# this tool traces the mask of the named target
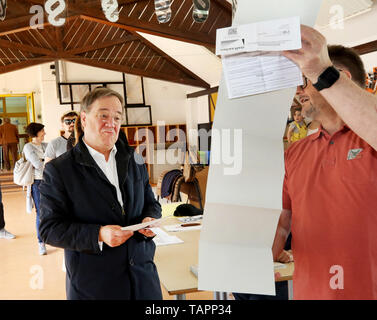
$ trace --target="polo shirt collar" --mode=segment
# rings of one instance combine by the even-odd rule
[[[322,126],[323,125],[320,125],[319,130],[315,133],[311,135],[310,134],[310,139],[313,141],[323,136],[324,135],[329,135],[324,129]],[[334,135],[339,132],[343,131],[345,132],[350,130],[349,126],[346,124],[344,124],[338,131],[333,134]]]

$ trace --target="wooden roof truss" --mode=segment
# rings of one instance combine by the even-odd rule
[[[195,23],[192,18],[192,0],[171,0],[172,17],[167,24],[158,24],[154,11],[154,0],[118,0],[119,8],[119,20],[115,23],[107,20],[102,10],[100,0],[66,1],[66,10],[58,17],[66,19],[64,25],[60,27],[51,26],[45,11],[42,21],[36,19],[36,11],[29,12],[32,6],[44,6],[45,0],[8,0],[7,14],[5,20],[0,23],[0,73],[4,73],[35,65],[60,59],[73,62],[136,75],[209,89],[210,85],[139,34],[138,31],[191,43],[203,45],[213,52],[214,48],[217,28],[225,27],[231,25],[231,5],[225,0],[212,0],[209,18],[203,23]],[[29,21],[38,21],[38,25],[31,26]]]

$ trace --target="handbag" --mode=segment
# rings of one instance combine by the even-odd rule
[[[13,180],[15,184],[22,186],[28,186],[33,184],[34,182],[34,170],[33,166],[31,162],[25,158],[24,154],[22,152],[22,157],[17,161],[15,162],[15,166],[13,172]]]

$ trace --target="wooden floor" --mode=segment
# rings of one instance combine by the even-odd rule
[[[65,300],[65,273],[62,269],[63,259],[63,250],[46,245],[48,254],[44,256],[38,255],[38,246],[35,227],[35,213],[27,214],[25,209],[26,205],[26,191],[13,191],[11,192],[3,192],[3,198],[6,226],[7,230],[16,235],[16,239],[8,240],[0,239],[0,300]],[[195,293],[187,294],[186,299],[209,300],[214,298],[211,292]],[[163,296],[164,299],[174,299],[174,296],[169,296],[162,286]]]

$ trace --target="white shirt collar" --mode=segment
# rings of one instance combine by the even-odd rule
[[[105,160],[105,156],[101,153],[91,147],[86,143],[84,139],[82,139],[82,140],[88,149],[88,150],[90,154],[93,158],[94,159],[98,159],[106,162]],[[117,153],[117,149],[115,145],[114,145],[110,152],[110,156],[109,159],[110,161],[110,157],[115,157],[116,153]]]

